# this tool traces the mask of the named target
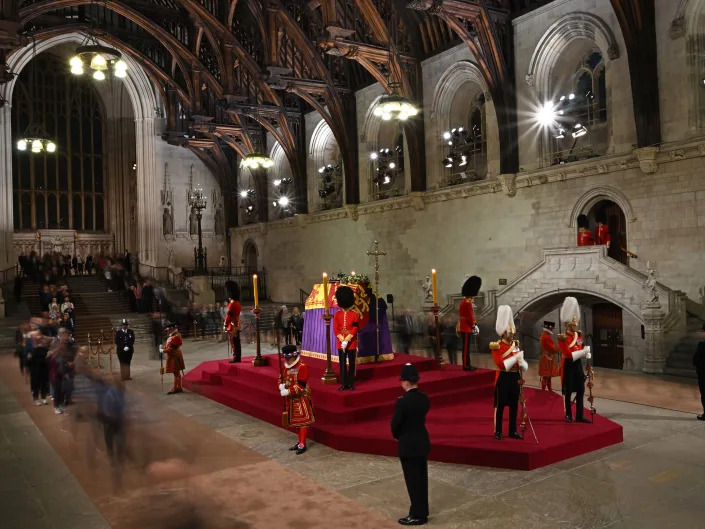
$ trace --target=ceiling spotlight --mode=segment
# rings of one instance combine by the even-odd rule
[[[242,198],[247,198],[248,195],[247,190],[244,190],[240,192],[241,199]]]
[[[289,200],[288,197],[284,196],[283,196],[279,198],[279,205],[283,207],[287,206],[289,204]]]
[[[572,93],[570,95],[569,93],[568,99],[571,100],[575,99],[575,95],[576,94]]]
[[[548,101],[541,107],[537,113],[536,117],[540,125],[544,126],[548,126],[552,125],[555,121],[556,116],[555,111],[555,107],[552,101]]]
[[[22,139],[17,142],[17,149],[21,151],[26,151],[27,147],[27,143],[26,140]]]
[[[565,100],[566,98],[566,96],[564,95],[562,95],[559,100],[561,102]]]
[[[273,185],[277,187],[281,185],[282,181],[279,179],[273,181]]]
[[[318,171],[321,175],[325,170],[325,167],[321,167],[321,169],[320,167]]]
[[[383,182],[385,184],[389,184],[391,182],[391,178],[387,175],[385,175]]]
[[[451,133],[447,131],[443,133],[443,137],[445,140],[449,140],[451,137]]]
[[[579,124],[576,124],[572,133],[573,138],[577,139],[578,138],[584,136],[588,132],[586,127],[578,123]]]
[[[446,168],[451,168],[453,165],[453,159],[450,157],[446,157],[443,159],[443,163]]]
[[[389,168],[392,169],[393,169],[397,166],[396,165],[394,162],[390,162],[389,164]]]
[[[461,160],[459,164],[457,165],[461,166],[465,166],[467,163],[467,156],[465,155],[461,155]]]
[[[96,70],[93,74],[93,78],[96,80],[101,81],[105,79],[105,74],[100,70]]]
[[[370,157],[372,160],[376,160],[378,158],[378,154],[374,152],[373,151],[370,155]]]
[[[555,139],[561,139],[565,138],[565,130],[561,128],[560,127],[554,136]]]

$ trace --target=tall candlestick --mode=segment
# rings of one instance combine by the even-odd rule
[[[436,270],[432,268],[432,283],[433,301],[434,305],[438,305],[437,288],[437,277]]]
[[[327,273],[323,273],[322,277],[323,281],[323,288],[324,304],[325,314],[329,313],[329,301],[328,296],[329,292],[328,287],[328,278]]]
[[[258,307],[258,281],[257,283],[258,278],[256,274],[254,275],[253,276],[253,284],[254,304],[256,310]]]

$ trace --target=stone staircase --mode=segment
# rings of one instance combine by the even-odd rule
[[[670,351],[667,362],[665,372],[671,375],[683,376],[695,378],[696,374],[692,361],[696,346],[701,336],[700,332],[704,321],[692,314],[687,314],[686,327],[684,336],[674,343]]]

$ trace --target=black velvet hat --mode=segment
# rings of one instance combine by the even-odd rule
[[[225,287],[229,298],[239,302],[240,299],[240,290],[239,285],[235,282],[230,280],[225,282]]]
[[[286,345],[284,346],[283,346],[281,351],[282,353],[282,357],[286,358],[290,358],[295,357],[299,355],[299,352],[296,345]]]
[[[411,363],[407,363],[402,367],[400,379],[402,381],[407,381],[414,384],[418,382],[421,379],[417,370]]]
[[[579,228],[584,228],[588,229],[589,227],[589,220],[587,216],[583,214],[582,214],[578,216],[577,220],[577,224]]]
[[[343,309],[350,309],[354,305],[355,301],[354,291],[350,287],[346,286],[341,286],[336,290],[335,295],[338,306]]]
[[[464,297],[472,297],[477,296],[480,290],[482,282],[481,278],[477,276],[472,276],[466,280],[462,288],[461,292]]]

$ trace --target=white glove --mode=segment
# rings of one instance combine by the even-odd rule
[[[580,350],[572,352],[572,359],[575,361],[583,358],[589,352],[589,348],[585,348]]]
[[[515,355],[518,359],[520,361],[524,360],[524,352],[525,351],[521,350],[516,353],[515,353],[514,357]]]
[[[529,366],[528,367],[528,363],[524,360],[523,359],[519,361],[519,363],[520,369],[523,371],[527,371]]]
[[[123,347],[125,348],[122,350],[127,351],[129,350],[129,347],[125,346],[127,347]]]
[[[585,351],[586,351],[586,357],[589,358],[591,357],[587,355],[591,355],[591,348],[590,346],[586,346],[582,349]]]
[[[590,360],[592,355],[591,354],[590,352],[587,352],[585,358],[588,360]]]
[[[159,345],[159,352],[162,353],[163,353],[164,349],[163,345]]]
[[[280,391],[280,395],[283,397],[287,397],[290,394],[288,389],[284,389]]]
[[[472,331],[474,335],[479,335],[479,328],[477,324],[475,324]]]
[[[504,360],[504,364],[505,370],[509,371],[517,362],[519,360],[518,356],[515,355],[508,358]]]
[[[348,344],[348,342],[347,341],[343,341],[341,344],[341,347],[344,351],[347,348]]]
[[[285,389],[286,389],[286,388],[285,384],[279,384],[278,390],[279,389],[281,391]]]

